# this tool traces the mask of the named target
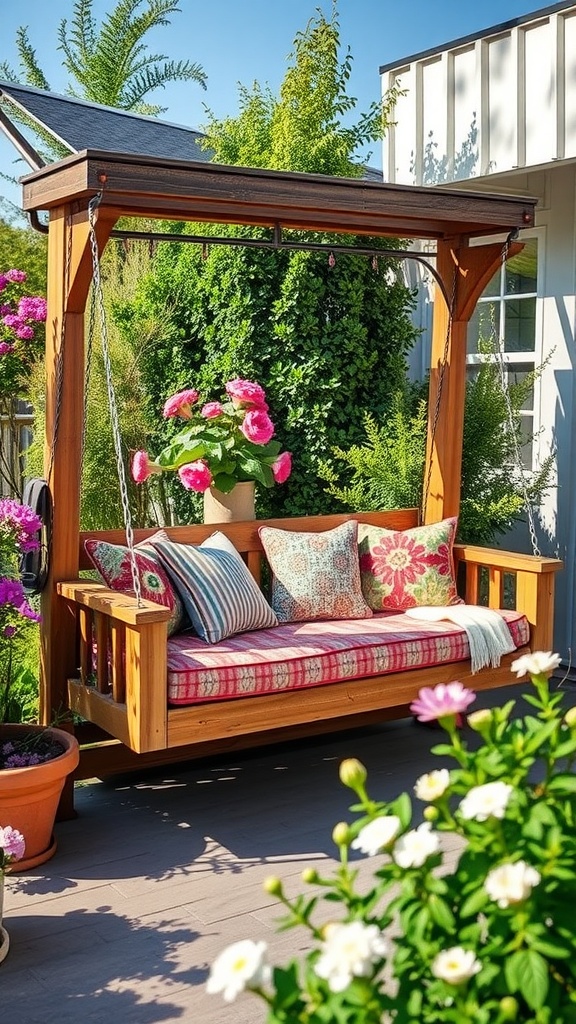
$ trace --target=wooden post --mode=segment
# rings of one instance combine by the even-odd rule
[[[49,576],[41,601],[40,721],[46,725],[67,707],[67,678],[76,667],[74,614],[56,592],[56,584],[59,580],[75,578],[78,572],[81,452],[83,425],[84,366],[84,312],[91,279],[91,262],[87,210],[68,205],[51,210],[48,245],[48,281],[46,335],[46,416],[45,471],[53,500],[53,516]],[[98,223],[97,233],[99,248],[103,248],[114,222]],[[55,438],[53,456],[50,450]]]
[[[430,373],[427,451],[424,475],[425,505],[423,515],[424,523],[436,522],[448,516],[458,516],[460,505],[462,449],[466,387],[466,348],[468,323],[480,295],[501,264],[503,247],[501,243],[470,247],[455,239],[451,241],[439,241],[437,245],[437,268],[453,306],[453,319],[450,327],[450,311],[440,289],[436,287],[434,307]],[[508,258],[523,249],[522,244],[514,243],[508,247]]]

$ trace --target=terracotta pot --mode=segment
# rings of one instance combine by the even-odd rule
[[[255,520],[255,486],[253,481],[237,483],[230,493],[224,493],[212,488],[204,492],[204,522],[208,524],[250,520]]]
[[[0,769],[0,824],[12,826],[23,834],[26,845],[25,857],[5,868],[7,873],[18,873],[32,868],[45,862],[54,854],[56,847],[53,830],[58,804],[67,776],[76,769],[79,759],[79,747],[75,737],[60,729],[50,728],[45,731],[63,746],[63,754],[51,760],[37,765],[22,768]],[[42,726],[5,724],[0,727],[0,742],[5,742],[26,733],[44,731]]]

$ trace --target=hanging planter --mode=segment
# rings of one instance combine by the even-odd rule
[[[79,759],[78,743],[75,737],[61,729],[30,725],[0,724],[0,746],[4,749],[7,744],[16,744],[23,739],[50,744],[54,751],[54,755],[38,764],[32,764],[22,767],[0,767],[0,823],[9,824],[23,835],[26,848],[24,857],[4,869],[9,873],[25,871],[44,863],[53,856],[56,850],[56,841],[53,835],[54,824],[59,801],[66,779],[77,767]]]
[[[204,492],[204,522],[208,524],[251,520],[255,520],[255,486],[254,481],[238,482],[230,492],[224,493],[212,487]]]

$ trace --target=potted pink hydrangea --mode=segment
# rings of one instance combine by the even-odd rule
[[[291,474],[291,453],[281,450],[281,445],[275,438],[275,426],[270,417],[265,392],[259,383],[236,378],[225,384],[225,395],[219,400],[201,401],[199,392],[192,388],[174,394],[165,402],[163,417],[181,419],[185,424],[154,460],[144,451],[136,451],[132,463],[132,476],[137,483],[142,483],[152,475],[167,471],[176,472],[182,485],[188,490],[205,494],[205,514],[211,498],[217,502],[216,521],[226,518],[253,518],[254,483],[267,488],[284,483]],[[223,497],[232,493],[244,502],[240,515],[224,516],[223,511],[229,504]]]

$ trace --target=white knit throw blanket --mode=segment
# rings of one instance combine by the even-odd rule
[[[461,626],[466,631],[470,649],[471,667],[473,674],[486,666],[498,667],[502,656],[516,650],[508,625],[498,612],[481,606],[460,604],[451,606],[434,607],[430,606],[410,608],[404,613],[413,618],[429,621],[447,620]]]

